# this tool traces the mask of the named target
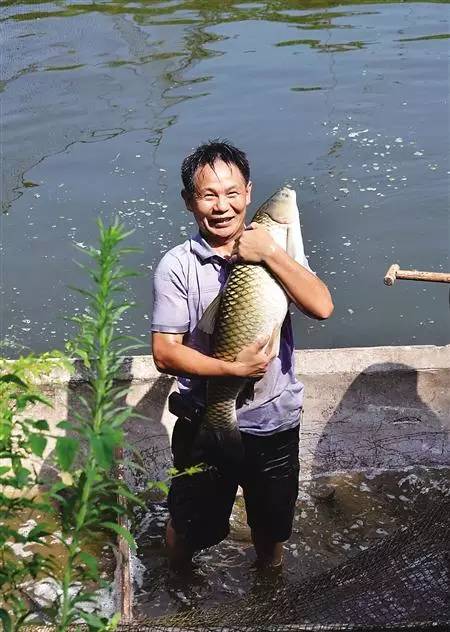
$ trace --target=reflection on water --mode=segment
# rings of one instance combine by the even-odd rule
[[[67,2],[30,3],[2,2],[3,64],[1,82],[3,112],[2,225],[1,252],[3,260],[0,312],[0,339],[39,350],[61,345],[70,331],[61,316],[84,309],[82,301],[65,287],[80,284],[72,243],[93,243],[95,217],[118,215],[136,230],[132,240],[146,252],[134,261],[148,276],[133,285],[140,307],[121,326],[146,339],[151,305],[151,274],[162,253],[193,232],[193,219],[183,208],[179,195],[179,166],[183,156],[202,140],[222,135],[247,150],[252,165],[255,206],[282,184],[293,185],[299,196],[306,251],[313,269],[330,285],[337,309],[330,322],[313,322],[298,314],[294,320],[297,347],[448,343],[448,290],[446,286],[400,283],[388,291],[381,282],[388,265],[397,260],[403,268],[449,270],[448,195],[448,3],[343,2],[338,8],[330,2],[225,3],[193,1],[145,2],[104,2],[91,5]]]
[[[163,541],[164,526],[167,515],[164,503],[153,503],[145,517],[139,520],[138,543],[139,559],[134,562],[137,580],[135,610],[139,617],[152,617],[203,608],[212,608],[222,603],[232,604],[237,598],[254,596],[256,602],[275,581],[285,588],[304,580],[310,579],[354,557],[389,536],[441,500],[448,491],[448,470],[436,470],[424,468],[409,468],[404,471],[354,473],[338,474],[326,480],[326,485],[322,490],[320,478],[316,479],[314,487],[309,483],[302,483],[291,539],[284,546],[284,568],[279,578],[260,576],[253,565],[254,554],[245,517],[242,499],[238,498],[233,511],[230,536],[223,543],[196,554],[194,571],[187,577],[172,576],[168,573]]]

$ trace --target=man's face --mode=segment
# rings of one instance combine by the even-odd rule
[[[241,172],[237,166],[233,164],[228,165],[219,160],[214,163],[214,169],[207,165],[197,171],[194,178],[195,186],[195,192],[193,196],[189,196],[183,191],[182,195],[188,208],[193,214],[203,236],[208,240],[210,244],[218,246],[226,244],[238,237],[244,228],[246,207],[251,202],[251,183],[246,184]]]

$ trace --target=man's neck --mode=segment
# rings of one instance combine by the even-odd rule
[[[225,242],[221,243],[212,239],[208,236],[200,233],[205,240],[209,245],[213,251],[224,258],[228,258],[232,254],[234,243],[238,236],[234,236],[230,239]]]
[[[214,252],[220,255],[225,258],[227,258],[231,256],[234,244],[234,239],[233,241],[222,245],[216,245],[210,244],[211,247]]]

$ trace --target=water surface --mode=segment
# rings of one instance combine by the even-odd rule
[[[410,344],[444,344],[449,342],[449,289],[446,285],[400,282],[388,290],[381,281],[389,264],[399,262],[403,268],[449,271],[448,159],[449,17],[447,2],[412,3],[294,2],[290,1],[227,3],[193,1],[80,3],[61,1],[44,3],[4,2],[1,8],[3,51],[1,87],[3,101],[0,338],[39,351],[62,346],[71,329],[61,317],[84,309],[84,301],[66,287],[84,282],[72,260],[83,258],[72,246],[92,243],[96,238],[95,218],[119,216],[136,231],[130,241],[145,251],[132,261],[146,274],[132,288],[140,306],[120,326],[147,341],[151,308],[152,273],[163,252],[192,234],[193,222],[180,197],[179,167],[183,157],[201,141],[225,136],[249,153],[255,192],[251,211],[278,187],[286,183],[296,189],[300,203],[305,246],[312,267],[331,288],[337,309],[328,322],[316,322],[296,313],[294,323],[298,348]]]

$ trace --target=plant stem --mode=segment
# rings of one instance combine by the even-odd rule
[[[69,545],[69,557],[68,562],[65,567],[63,578],[62,591],[62,604],[61,619],[59,623],[57,628],[57,632],[66,632],[67,626],[69,625],[70,603],[70,599],[69,588],[71,584],[72,578],[72,565],[71,561],[72,553],[71,545]]]

